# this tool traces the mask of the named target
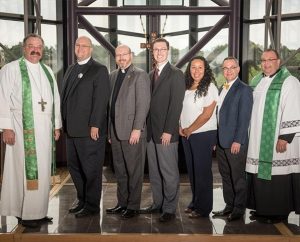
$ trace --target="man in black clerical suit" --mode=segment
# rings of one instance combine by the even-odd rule
[[[107,135],[107,108],[110,92],[109,76],[107,68],[103,65],[97,62],[91,57],[92,51],[92,45],[91,41],[88,37],[82,36],[77,39],[75,45],[75,54],[78,62],[70,66],[65,74],[61,98],[63,125],[64,130],[67,135],[66,142],[68,167],[77,191],[77,200],[69,210],[70,213],[74,213],[77,218],[91,215],[99,213],[102,185],[102,168],[104,160],[106,139]]]

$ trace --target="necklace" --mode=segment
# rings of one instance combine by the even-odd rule
[[[31,78],[32,81],[33,79],[33,82],[39,94],[41,99],[40,100],[38,103],[40,106],[41,104],[41,111],[44,112],[45,110],[45,105],[48,103],[44,101],[43,96],[42,80],[41,69],[40,65],[39,63],[37,67],[33,65],[32,66],[28,66],[27,64],[27,70],[28,68]],[[37,75],[36,75],[39,82],[37,82],[37,81],[34,74],[32,72],[31,67]]]

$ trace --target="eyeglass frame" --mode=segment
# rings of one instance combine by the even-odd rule
[[[118,58],[120,58],[126,56],[132,53],[133,52],[129,52],[124,54],[119,54],[115,55],[116,60]]]
[[[230,68],[226,67],[222,67],[222,70],[225,71],[230,71],[228,70],[232,71],[236,69],[237,68],[239,67],[237,66],[233,67],[228,67]]]
[[[164,53],[169,50],[167,48],[163,48],[161,49],[154,49],[152,50],[154,54],[155,53],[160,53],[160,52]]]
[[[262,64],[263,63],[268,63],[272,62],[276,60],[278,60],[278,58],[274,58],[272,59],[268,59],[264,60],[266,59],[260,60]]]

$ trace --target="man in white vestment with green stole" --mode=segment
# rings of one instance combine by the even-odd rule
[[[19,59],[8,64],[3,67],[0,72],[0,129],[3,133],[3,140],[6,145],[3,179],[1,188],[0,209],[0,215],[5,216],[14,216],[18,218],[18,222],[27,227],[36,227],[45,222],[51,222],[52,218],[47,216],[51,181],[51,177],[55,172],[55,140],[59,139],[61,126],[60,105],[60,100],[56,81],[52,70],[41,62],[42,54],[44,46],[44,40],[38,35],[34,34],[30,34],[24,38],[23,45],[24,56]]]
[[[284,67],[280,67],[280,59],[278,53],[272,49],[267,49],[262,53],[261,60],[261,66],[263,72],[254,77],[250,84],[254,89],[253,95],[254,101],[250,126],[250,136],[246,166],[248,185],[248,202],[247,207],[254,210],[250,212],[253,219],[268,223],[276,223],[287,219],[291,211],[295,211],[296,214],[300,214],[300,83],[298,79],[291,75],[289,71]]]

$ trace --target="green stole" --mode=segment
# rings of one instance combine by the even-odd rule
[[[262,127],[261,138],[259,155],[258,178],[267,180],[271,180],[272,168],[273,153],[275,140],[275,133],[277,121],[277,117],[280,98],[281,93],[281,89],[284,81],[287,77],[291,75],[289,71],[284,67],[279,70],[269,87],[266,96],[265,104],[264,109]],[[254,88],[256,87],[263,77],[262,73],[254,77],[251,82],[250,86]]]
[[[19,66],[21,71],[22,81],[22,116],[23,128],[24,144],[25,164],[25,168],[27,184],[27,190],[38,190],[38,171],[36,149],[35,141],[34,124],[33,112],[32,103],[32,96],[30,80],[27,68],[24,57],[19,60]],[[50,73],[44,64],[40,62],[41,65],[48,79],[50,84],[53,97],[52,122],[53,126],[52,129],[52,155],[51,174],[54,175],[56,170],[55,153],[54,128],[55,117],[54,100],[54,82],[52,77]]]

